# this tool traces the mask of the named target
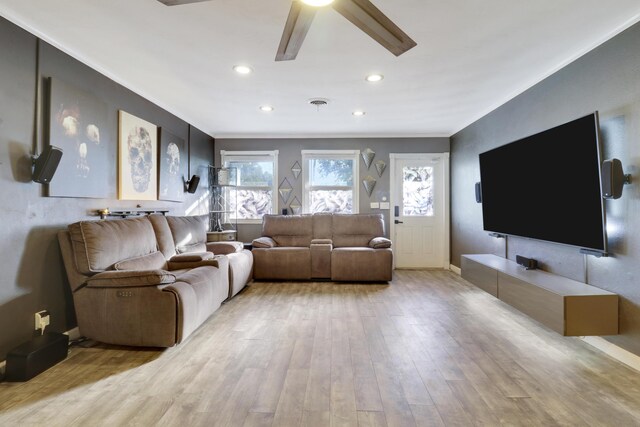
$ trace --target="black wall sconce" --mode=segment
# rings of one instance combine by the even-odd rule
[[[196,192],[200,181],[200,177],[197,175],[193,175],[190,180],[187,181],[185,186],[188,193],[193,194]]]
[[[56,171],[64,151],[56,146],[48,145],[39,156],[33,156],[32,159],[33,164],[32,179],[35,182],[43,184],[48,184],[52,179]]]

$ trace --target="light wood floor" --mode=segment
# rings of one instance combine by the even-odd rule
[[[392,285],[339,285],[327,283],[256,283],[226,304],[184,344],[166,351],[99,346],[91,348],[72,347],[69,359],[25,384],[0,384],[0,425],[95,426],[101,425],[304,426],[559,425],[608,425],[618,427],[640,425],[640,374],[613,360],[575,338],[562,338],[449,272],[423,271],[398,271]]]

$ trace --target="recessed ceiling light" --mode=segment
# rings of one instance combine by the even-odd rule
[[[326,6],[332,3],[333,3],[334,0],[302,0],[302,2],[308,5],[313,6],[319,7]]]
[[[364,116],[366,113],[366,112],[358,110],[356,111],[352,112],[353,116],[360,117]]]
[[[366,81],[371,82],[378,82],[384,79],[384,76],[381,74],[371,74],[367,76],[366,77]]]
[[[233,70],[240,74],[247,75],[247,74],[251,74],[253,71],[254,70],[250,67],[245,65],[235,65],[233,68]]]
[[[259,107],[260,110],[264,112],[271,112],[275,109],[272,106],[268,105],[263,105]]]

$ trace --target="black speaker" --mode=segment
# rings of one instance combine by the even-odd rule
[[[475,198],[477,203],[482,203],[482,193],[481,182],[476,182],[475,185]]]
[[[5,380],[9,382],[20,382],[27,381],[32,378],[63,360],[67,357],[69,338],[68,336],[60,333],[47,333],[44,335],[38,336],[30,341],[23,344],[12,350],[7,354]]]
[[[286,208],[282,208],[281,212],[283,216],[284,215],[288,215],[288,209]]]
[[[524,267],[528,270],[533,270],[537,269],[538,265],[537,260],[518,255],[516,255],[516,263]]]
[[[187,180],[187,192],[191,194],[194,194],[197,190],[199,184],[200,178],[199,176],[195,175],[194,174],[188,182]]]
[[[57,147],[51,145],[47,145],[41,155],[34,159],[34,166],[32,174],[32,180],[35,182],[45,184],[51,181],[55,173],[61,159],[63,152],[63,150]]]
[[[602,191],[604,199],[619,199],[622,195],[624,184],[630,182],[630,175],[625,175],[623,169],[621,161],[615,158],[613,159],[605,160],[602,165]]]

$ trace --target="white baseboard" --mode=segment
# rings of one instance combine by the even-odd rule
[[[459,275],[461,275],[461,269],[458,267],[452,264],[451,263],[449,269],[453,272]]]
[[[589,336],[585,337],[580,337],[583,341],[598,349],[604,353],[615,359],[640,372],[640,356],[634,354],[598,336]]]

